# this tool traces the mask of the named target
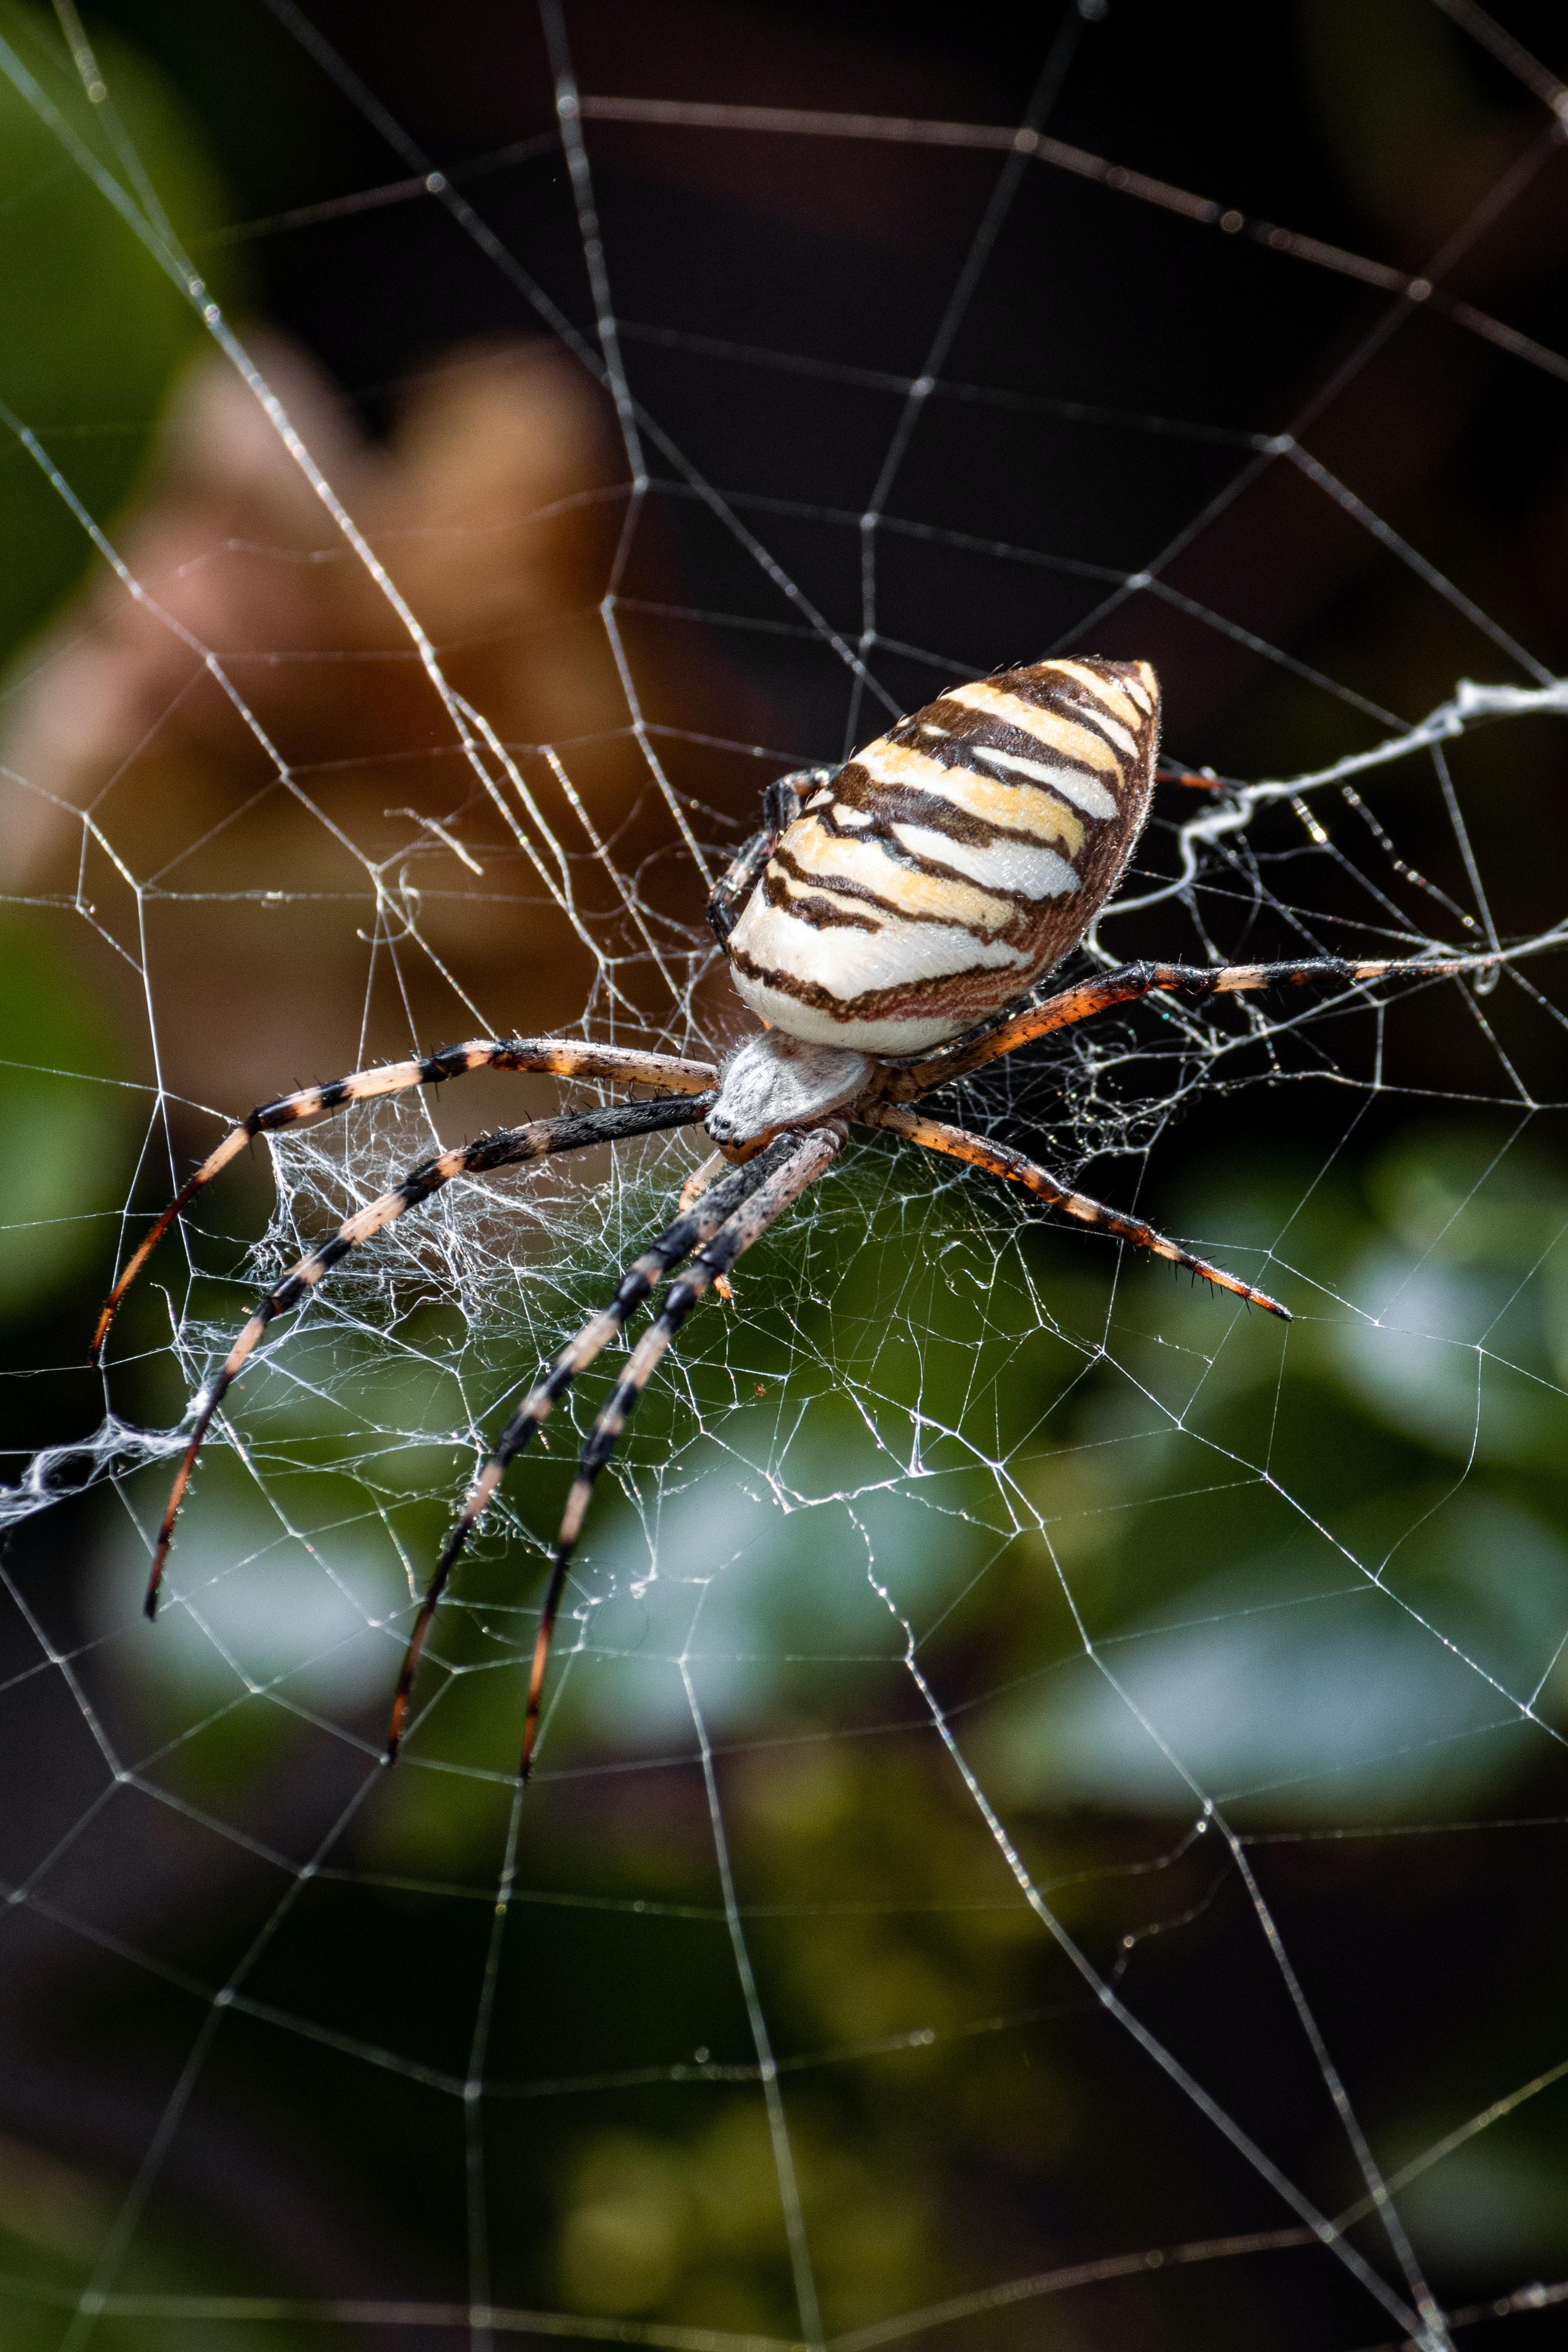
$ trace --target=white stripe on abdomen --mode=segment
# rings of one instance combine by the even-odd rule
[[[904,924],[892,918],[874,932],[848,925],[815,926],[789,908],[770,906],[758,891],[749,902],[731,938],[734,947],[758,965],[784,973],[808,974],[812,984],[843,1000],[910,982],[949,976],[977,968],[1020,967],[1026,960],[1020,950],[994,939],[980,939],[964,926],[936,923]]]
[[[1007,772],[1026,775],[1035,782],[1051,788],[1088,814],[1102,819],[1115,817],[1119,806],[1113,793],[1096,780],[1079,772],[1058,764],[1051,765],[975,743],[971,756]]]
[[[1074,868],[1053,850],[1004,835],[984,845],[956,840],[929,827],[896,821],[889,824],[889,832],[910,854],[945,864],[991,890],[1020,893],[1031,900],[1068,894],[1079,887]]]

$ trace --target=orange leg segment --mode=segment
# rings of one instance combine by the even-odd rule
[[[1298,961],[1192,967],[1150,961],[1134,962],[1066,989],[979,1035],[940,1050],[927,1060],[897,1070],[887,1090],[893,1100],[908,1100],[1009,1053],[1040,1036],[1156,992],[1170,992],[1197,1000],[1213,995],[1317,982],[1354,984],[1387,978],[1443,978],[1495,969],[1504,958],[1496,952],[1444,959],[1383,959],[1358,961],[1322,957]]]
[[[862,1114],[866,1123],[880,1126],[927,1150],[959,1160],[1020,1186],[1071,1217],[1192,1271],[1205,1279],[1284,1320],[1292,1320],[1290,1310],[1267,1294],[1217,1265],[1180,1247],[1145,1222],[1115,1210],[1070,1188],[1024,1155],[941,1121],[897,1106],[878,1106]]]

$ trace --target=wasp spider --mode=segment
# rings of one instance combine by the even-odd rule
[[[1019,1186],[1062,1213],[1176,1264],[1286,1320],[1281,1303],[1132,1217],[1086,1197],[1028,1158],[910,1107],[951,1081],[1049,1033],[1159,990],[1196,998],[1279,984],[1454,974],[1497,961],[1495,957],[1349,961],[1334,959],[1206,968],[1135,961],[1016,1010],[1082,936],[1117,883],[1145,821],[1155,776],[1160,690],[1149,664],[1081,658],[1023,665],[947,690],[835,769],[803,770],[767,788],[763,824],[715,887],[707,912],[740,997],[763,1024],[722,1065],[572,1040],[478,1040],[296,1092],[253,1110],[196,1170],[124,1266],[99,1320],[95,1352],[124,1293],[171,1223],[251,1138],[351,1104],[486,1068],[632,1083],[658,1089],[652,1099],[530,1123],[428,1158],[296,1265],[265,1297],[204,1391],[158,1535],[145,1607],[153,1615],[177,1513],[210,1422],[269,1325],[350,1251],[456,1177],[699,1121],[718,1150],[685,1187],[675,1217],[624,1274],[612,1299],[570,1339],[512,1417],[465,1501],[417,1614],[392,1704],[386,1754],[395,1756],[429,1627],[464,1544],[514,1459],[580,1374],[684,1260],[585,1442],[555,1549],[533,1654],[521,1746],[521,1775],[529,1772],[553,1629],[594,1483],[663,1355],[700,1298],[827,1169],[856,1124],[883,1129]]]

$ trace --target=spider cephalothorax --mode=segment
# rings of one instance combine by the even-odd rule
[[[703,1122],[718,1150],[687,1181],[674,1219],[624,1274],[613,1298],[568,1343],[515,1413],[465,1500],[417,1614],[393,1702],[387,1757],[395,1755],[429,1626],[463,1545],[514,1458],[577,1378],[683,1261],[584,1444],[553,1558],[528,1678],[520,1770],[530,1769],[552,1630],[593,1485],[659,1360],[697,1301],[832,1162],[854,1124],[876,1127],[1013,1182],[1070,1216],[1162,1257],[1287,1320],[1289,1311],[1272,1297],[1128,1216],[1074,1191],[1030,1158],[910,1108],[917,1098],[1045,1034],[1158,990],[1199,996],[1285,983],[1451,974],[1496,964],[1498,956],[1190,967],[1136,962],[1032,1002],[1038,984],[1083,936],[1121,876],[1148,814],[1158,740],[1159,688],[1150,665],[1078,657],[1024,666],[950,688],[835,769],[804,770],[767,788],[763,825],[714,888],[708,915],[742,1001],[765,1023],[719,1066],[710,1062],[566,1039],[476,1041],[291,1094],[252,1111],[189,1179],[120,1272],[94,1338],[100,1350],[116,1307],[158,1240],[188,1202],[253,1137],[373,1097],[439,1083],[480,1067],[628,1082],[659,1089],[651,1099],[530,1123],[428,1158],[292,1268],[266,1296],[195,1405],[195,1420],[160,1528],[146,1602],[153,1614],[176,1516],[201,1444],[225,1395],[268,1327],[350,1251],[455,1177],[641,1134]]]

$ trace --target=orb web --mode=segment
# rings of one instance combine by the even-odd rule
[[[1446,1843],[1521,1835],[1521,1790],[1561,1790],[1568,1554],[1533,1488],[1563,1431],[1565,1186],[1556,1171],[1563,929],[1547,887],[1521,890],[1507,849],[1510,766],[1559,760],[1568,682],[1319,454],[1320,426],[1417,313],[1441,368],[1479,344],[1561,395],[1568,362],[1462,297],[1463,268],[1562,144],[1568,100],[1512,37],[1467,5],[1447,11],[1534,108],[1512,151],[1417,269],[1240,213],[1052,127],[1088,69],[1104,11],[1071,10],[1044,47],[1038,83],[1010,123],[627,94],[580,79],[577,26],[549,4],[541,32],[555,125],[504,155],[447,168],[293,0],[272,16],[382,145],[389,178],[335,207],[420,206],[601,389],[620,462],[591,498],[613,519],[591,618],[623,708],[613,727],[513,741],[450,676],[387,547],[228,318],[115,116],[113,78],[69,10],[59,44],[0,49],[10,84],[79,175],[192,304],[234,378],[316,501],[313,562],[360,568],[428,685],[443,793],[360,837],[334,798],[345,739],[293,761],[250,685],[254,662],[197,638],[73,481],[70,445],[8,413],[15,463],[35,467],[90,540],[113,590],[180,646],[318,839],[322,889],[256,876],[225,896],[236,930],[302,906],[331,940],[361,1061],[537,1026],[489,963],[476,982],[452,944],[499,909],[559,943],[579,1000],[567,1034],[720,1051],[740,1031],[700,908],[763,785],[787,766],[833,758],[944,683],[1040,648],[977,641],[969,609],[1009,600],[1054,651],[1214,642],[1278,681],[1248,773],[1218,774],[1175,698],[1155,816],[1075,968],[1148,953],[1196,962],[1490,951],[1472,979],[1133,1007],[972,1076],[953,1097],[970,1124],[1281,1293],[1297,1318],[1288,1337],[885,1139],[860,1138],[667,1360],[603,1483],[557,1641],[538,1769],[525,1799],[511,1777],[523,1677],[570,1467],[565,1412],[510,1479],[441,1610],[403,1761],[380,1762],[384,1707],[454,1506],[540,1365],[612,1287],[701,1154],[691,1135],[447,1186],[312,1290],[227,1401],[183,1519],[155,1633],[139,1602],[185,1394],[210,1379],[260,1286],[433,1146],[475,1131],[461,1085],[361,1107],[267,1139],[267,1192],[203,1196],[149,1276],[102,1408],[15,1462],[7,1520],[15,1790],[41,1737],[71,1768],[20,1833],[9,1920],[104,1981],[162,1990],[152,2076],[78,2242],[14,2284],[17,2308],[72,2348],[198,2322],[214,2339],[492,2343],[512,2334],[685,2346],[1020,2341],[1068,2300],[1091,2338],[1132,2282],[1153,2325],[1290,2305],[1309,2269],[1319,2341],[1448,2344],[1568,2291],[1494,2265],[1485,2303],[1447,2301],[1444,2183],[1563,2072],[1545,2030],[1422,2103],[1419,2035],[1439,2032],[1429,1952],[1360,1981],[1320,1922],[1396,1848],[1411,1914]],[[831,154],[964,159],[984,197],[898,366],[869,364],[862,338],[770,346],[622,307],[624,192],[602,194],[626,135]],[[1253,427],[1009,387],[1005,304],[1032,190],[1122,209],[1152,274],[1199,236],[1272,270],[1366,289],[1370,306],[1281,422]],[[445,2236],[310,2255],[310,2292],[177,2251],[192,2153],[277,2064],[280,2146],[316,2099],[362,2109],[402,2145]],[[191,1102],[164,1045],[172,1015],[153,933],[208,923],[204,835],[165,841],[156,863],[112,793],[54,813],[74,830],[74,889],[39,895],[50,921],[108,941],[140,996],[150,1083],[133,1087],[139,1146],[117,1215],[99,1219],[104,1278],[188,1166],[191,1139],[248,1107]],[[1241,560],[1270,578],[1324,526],[1375,547],[1443,689],[1411,706],[1401,680],[1253,627]],[[1029,429],[1163,486],[1158,541],[1105,558],[997,535],[987,441]],[[570,289],[549,286],[486,209],[485,173],[544,163],[576,240]],[[1403,2086],[1373,2113],[1340,2052],[1349,2006],[1416,2021]],[[218,1888],[199,1953],[157,1899],[126,1900],[104,1858],[168,1844],[176,1888]],[[1015,2137],[1051,2179],[1087,2177],[1046,2219],[976,2210]],[[1346,1496],[1333,1453],[1353,1406],[1385,1447],[1383,1470]],[[900,634],[911,576],[951,578],[950,623],[937,644]],[[871,411],[881,453],[853,497],[822,427]],[[717,648],[708,709],[669,717],[668,670],[691,646]],[[88,1559],[63,1632],[39,1528],[66,1523]],[[730,385],[738,422],[695,449],[687,383]],[[1278,543],[1260,556],[1226,518],[1281,484]],[[608,820],[588,780],[604,740],[636,786]],[[924,436],[974,467],[952,486],[916,467]],[[321,1958],[338,1930],[360,1939],[354,1996]],[[614,1089],[528,1083],[528,1105],[609,1099]],[[1371,1166],[1370,1199],[1335,1222],[1348,1160]]]

